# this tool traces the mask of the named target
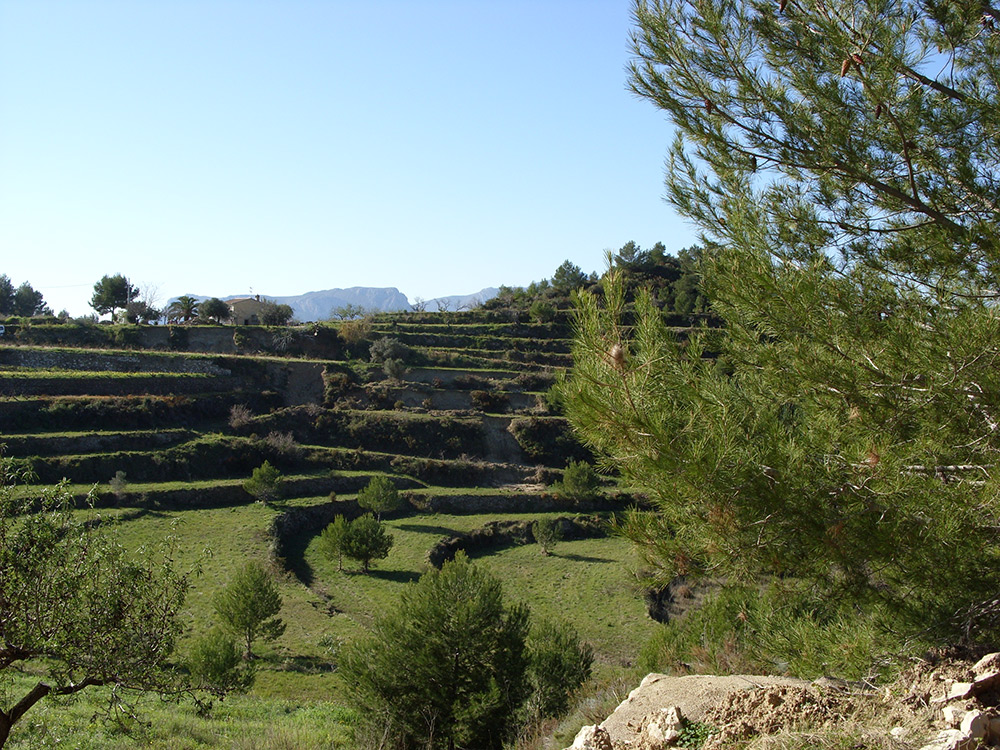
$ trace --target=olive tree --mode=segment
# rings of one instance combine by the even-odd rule
[[[260,310],[260,320],[262,325],[269,326],[283,326],[288,324],[294,316],[294,312],[290,305],[276,303],[270,300],[265,300],[262,304]]]
[[[204,301],[198,305],[198,315],[210,319],[215,320],[218,324],[230,317],[231,311],[228,304],[218,298],[214,297]]]
[[[74,510],[74,498],[62,484],[35,495],[15,494],[12,475],[2,466],[0,490],[0,685],[7,702],[0,706],[0,748],[6,743],[11,731],[32,707],[48,696],[70,696],[92,686],[109,686],[120,701],[123,691],[137,690],[176,694],[184,688],[168,663],[181,628],[178,617],[188,586],[187,578],[174,572],[166,554],[162,559],[133,555],[117,541],[112,524],[85,522]],[[34,684],[21,695],[14,694],[10,678],[14,671],[33,675]]]

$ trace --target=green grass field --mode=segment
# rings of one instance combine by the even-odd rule
[[[388,558],[379,561],[368,576],[361,573],[353,561],[345,561],[345,571],[319,553],[315,538],[306,546],[305,561],[313,577],[308,586],[290,573],[276,572],[283,601],[281,615],[288,629],[275,643],[260,643],[257,680],[249,695],[227,697],[207,717],[199,716],[190,702],[165,703],[152,696],[140,700],[140,722],[131,722],[129,733],[94,717],[105,710],[107,695],[100,689],[90,689],[71,701],[43,701],[15,729],[10,748],[127,748],[139,745],[155,748],[322,748],[351,746],[352,714],[343,701],[345,687],[336,672],[337,647],[364,632],[376,615],[394,607],[402,590],[430,569],[426,552],[441,538],[477,528],[497,515],[412,515],[386,522],[396,542]],[[653,629],[632,576],[633,559],[628,543],[616,537],[558,542],[551,555],[544,557],[536,544],[498,548],[472,558],[502,580],[509,600],[526,602],[534,616],[569,621],[596,650],[595,680],[605,681],[631,666]],[[237,507],[174,512],[80,511],[88,516],[121,517],[114,530],[124,544],[142,553],[158,554],[164,540],[170,540],[175,567],[193,573],[184,615],[185,636],[177,652],[182,660],[191,638],[209,629],[213,618],[212,596],[247,558],[267,561],[269,541],[265,530],[280,510],[257,503]],[[30,675],[19,675],[14,684],[23,691],[31,685]],[[516,516],[528,521],[544,514]]]

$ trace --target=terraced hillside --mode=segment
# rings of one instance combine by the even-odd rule
[[[92,349],[22,343],[19,339],[41,338],[37,330],[7,341],[0,351],[0,426],[8,456],[28,463],[42,484],[66,479],[75,486],[100,485],[102,503],[174,504],[188,482],[188,507],[245,502],[237,484],[266,459],[286,473],[286,500],[332,492],[351,493],[373,472],[388,472],[416,505],[434,508],[436,487],[465,488],[496,497],[538,495],[569,459],[586,456],[568,433],[564,420],[549,413],[544,394],[569,359],[565,327],[506,324],[442,323],[440,313],[433,323],[411,316],[383,317],[355,344],[329,346],[328,357],[302,356],[295,340],[318,336],[315,331],[288,329],[294,356],[276,356],[276,352],[210,354],[202,352],[143,349]],[[366,349],[381,338],[400,342],[403,368],[395,370],[367,361]],[[107,483],[122,470],[128,483],[112,492]],[[233,338],[233,329],[218,329],[220,343]]]
[[[547,391],[570,359],[566,324],[520,325],[469,312],[383,316],[369,322],[278,329],[201,326],[186,329],[89,327],[74,333],[66,326],[10,327],[0,346],[0,437],[7,457],[31,469],[40,486],[66,480],[81,499],[96,485],[97,513],[120,519],[119,533],[130,546],[151,546],[168,535],[178,541],[174,564],[201,571],[188,598],[187,631],[192,637],[205,632],[213,620],[212,597],[247,557],[271,560],[280,579],[287,632],[278,642],[264,645],[254,694],[259,700],[336,701],[342,692],[330,644],[352,639],[397,598],[401,588],[460,547],[485,560],[534,611],[572,622],[597,649],[599,674],[630,664],[652,627],[641,592],[635,586],[627,543],[606,536],[597,517],[627,503],[608,479],[603,496],[582,503],[552,489],[570,458],[588,458],[564,421],[548,407]],[[319,551],[318,534],[337,514],[358,515],[355,494],[377,475],[387,475],[401,491],[405,506],[386,520],[397,544],[370,576],[339,568]],[[242,484],[266,459],[283,472],[282,497],[273,503],[257,503]],[[532,546],[528,524],[541,517],[561,518],[566,534],[562,554],[544,557]]]

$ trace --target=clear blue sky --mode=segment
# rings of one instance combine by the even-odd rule
[[[630,4],[627,0],[59,0],[0,0],[0,273],[41,290],[52,308],[85,315],[94,282],[107,273],[123,272],[139,285],[158,287],[160,301],[185,293],[221,296],[250,292],[285,296],[334,287],[393,285],[412,298],[471,293],[488,286],[519,285],[549,277],[567,257],[586,271],[603,269],[603,253],[633,239],[645,248],[662,240],[672,252],[694,242],[694,231],[663,202],[663,161],[672,136],[664,115],[626,90]]]

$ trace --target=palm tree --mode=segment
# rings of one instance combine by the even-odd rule
[[[168,318],[174,321],[179,319],[183,322],[187,322],[197,315],[198,303],[196,299],[187,295],[180,297],[169,305],[167,310]]]

